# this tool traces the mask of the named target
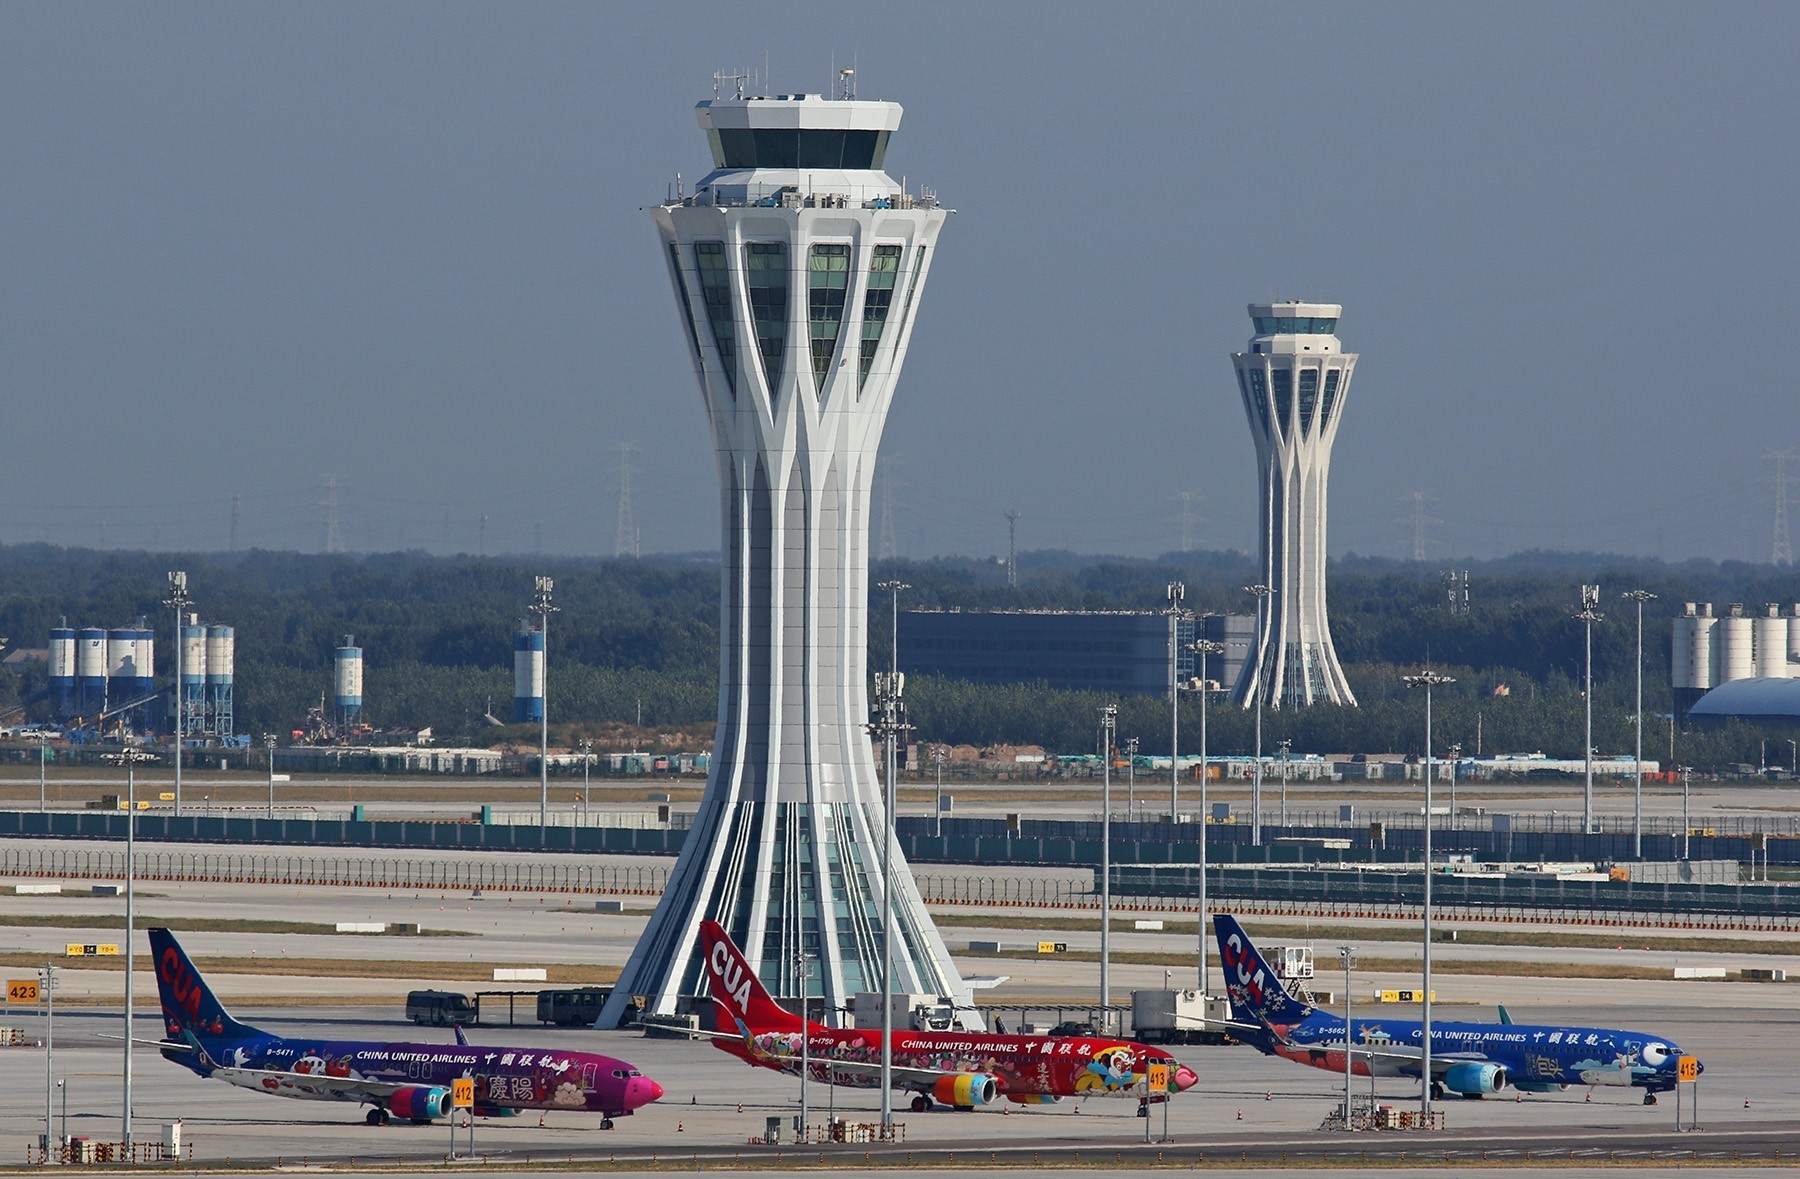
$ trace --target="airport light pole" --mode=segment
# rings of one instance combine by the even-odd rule
[[[1193,651],[1201,656],[1200,692],[1201,704],[1200,748],[1200,829],[1198,842],[1199,866],[1197,927],[1199,992],[1203,996],[1208,995],[1208,945],[1207,934],[1208,908],[1207,891],[1208,841],[1210,818],[1208,803],[1209,769],[1208,760],[1208,696],[1212,688],[1206,661],[1207,655],[1223,653],[1225,647],[1222,643],[1202,638],[1193,643]]]
[[[184,634],[188,609],[193,603],[187,591],[187,573],[183,571],[171,571],[166,574],[169,585],[168,597],[161,604],[174,610],[175,620],[174,640],[175,660],[174,685],[172,695],[174,705],[173,778],[174,814],[179,817],[182,813],[182,756],[187,724],[185,686],[183,682],[185,641]]]
[[[1182,606],[1185,596],[1185,584],[1179,581],[1172,581],[1167,584],[1166,593],[1168,604],[1166,611],[1169,617],[1169,691],[1171,707],[1171,768],[1170,823],[1174,824],[1178,809],[1178,785],[1179,781],[1178,762],[1179,740],[1178,637],[1180,618],[1185,612]],[[1136,738],[1131,741],[1135,752]]]
[[[43,968],[38,972],[42,978],[42,990],[45,1006],[46,1096],[45,1119],[45,1137],[46,1157],[54,1128],[52,1120],[55,1087],[54,1078],[54,1041],[53,1034],[54,994],[56,987],[56,965],[47,961]]]
[[[1584,835],[1594,833],[1592,712],[1592,624],[1605,616],[1597,610],[1600,586],[1583,584],[1581,588],[1582,610],[1572,617],[1584,622],[1585,636],[1584,688],[1585,724],[1584,750],[1585,768],[1584,801]]]
[[[1262,774],[1262,720],[1264,689],[1263,679],[1267,666],[1266,652],[1268,636],[1265,632],[1266,601],[1274,591],[1267,585],[1259,583],[1245,588],[1245,592],[1255,595],[1257,604],[1257,637],[1255,656],[1257,661],[1253,683],[1255,694],[1255,734],[1252,803],[1252,844],[1259,847],[1262,843],[1261,798]]]
[[[801,1142],[805,1143],[809,1121],[808,1086],[810,1068],[809,1049],[810,1034],[809,1019],[809,967],[803,947],[797,947],[794,958],[799,983],[801,1035],[799,1114],[798,1134]]]
[[[1110,771],[1111,753],[1117,717],[1117,705],[1110,703],[1101,709],[1103,792],[1101,891],[1100,961],[1099,980],[1102,1034],[1111,1034],[1110,991],[1110,841]]]
[[[593,745],[592,739],[584,737],[581,742],[581,747],[583,758],[582,820],[584,825],[589,821],[589,801],[591,756]]]
[[[1692,767],[1683,765],[1680,769],[1682,776],[1682,850],[1681,858],[1684,862],[1690,859],[1690,849],[1689,790]]]
[[[1278,743],[1278,749],[1281,756],[1281,767],[1280,824],[1285,829],[1288,823],[1288,798],[1289,760],[1292,743],[1291,739],[1284,739]]]
[[[936,779],[934,802],[934,836],[941,838],[942,834],[941,825],[943,810],[942,773],[948,750],[942,745],[934,745],[931,752],[931,759],[935,767]]]
[[[548,763],[547,759],[548,695],[548,624],[551,615],[560,609],[552,604],[554,579],[544,576],[536,576],[534,597],[529,609],[538,615],[540,631],[544,640],[544,667],[543,704],[540,721],[540,846],[547,844],[548,808]]]
[[[1421,1036],[1422,1058],[1421,1080],[1422,1084],[1421,1107],[1423,1128],[1431,1129],[1432,1070],[1431,1065],[1432,946],[1431,931],[1433,791],[1432,736],[1432,688],[1456,682],[1452,677],[1431,671],[1403,676],[1403,680],[1409,687],[1424,687],[1426,695],[1426,727],[1424,769],[1425,793],[1423,836],[1424,880],[1423,894],[1422,943],[1422,1018]]]
[[[126,925],[123,949],[124,959],[124,1025],[121,1145],[127,1156],[131,1154],[133,1142],[132,1107],[133,1073],[133,1012],[135,908],[135,765],[155,759],[153,755],[136,748],[129,748],[107,757],[127,767],[127,840],[125,877]]]
[[[276,734],[266,733],[263,739],[266,751],[268,786],[268,818],[275,818],[275,766],[274,757],[277,740]]]
[[[880,727],[885,739],[885,827],[882,857],[882,883],[883,905],[882,1034],[880,1079],[882,1132],[885,1140],[891,1140],[893,1134],[892,1071],[893,923],[894,916],[892,863],[894,843],[897,839],[896,791],[897,763],[896,742],[901,730],[900,705],[904,682],[897,666],[897,594],[911,586],[896,579],[877,583],[877,588],[890,594],[890,669],[885,682],[877,675],[877,692],[882,698]]]
[[[1351,1122],[1353,1066],[1352,999],[1352,971],[1355,964],[1355,948],[1348,944],[1337,947],[1344,966],[1346,982],[1345,1003],[1344,1127],[1347,1132],[1353,1129]]]
[[[40,765],[40,803],[39,810],[41,814],[47,812],[47,786],[46,771],[48,735],[42,728],[32,731],[30,737],[39,745],[40,753],[39,761]]]
[[[1646,601],[1656,600],[1657,595],[1640,588],[1623,593],[1622,598],[1636,603],[1637,627],[1635,725],[1636,733],[1636,751],[1634,763],[1634,814],[1633,818],[1634,858],[1642,860],[1642,766],[1643,744],[1643,608]]]
[[[1456,817],[1458,809],[1457,794],[1457,786],[1458,764],[1463,746],[1459,743],[1453,743],[1448,747],[1451,754],[1450,767],[1451,802],[1450,806],[1452,826],[1456,826]]]
[[[1140,743],[1139,738],[1134,736],[1126,739],[1122,746],[1127,756],[1128,782],[1128,821],[1135,821],[1135,759]],[[1174,812],[1171,811],[1171,822],[1174,822]]]

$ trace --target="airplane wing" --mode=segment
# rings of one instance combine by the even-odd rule
[[[1402,1046],[1371,1042],[1344,1045],[1333,1042],[1321,1044],[1301,1044],[1288,1038],[1271,1025],[1263,1022],[1259,1030],[1274,1037],[1281,1046],[1294,1051],[1327,1050],[1347,1050],[1353,1057],[1360,1056],[1370,1060],[1386,1060],[1417,1064],[1421,1061],[1422,1053]],[[1474,1063],[1496,1063],[1483,1053],[1433,1051],[1431,1064],[1433,1077],[1437,1077],[1456,1065]]]
[[[385,1101],[402,1089],[426,1087],[417,1081],[384,1082],[352,1077],[341,1077],[277,1070],[220,1067],[211,1075],[235,1085],[270,1093],[298,1092],[321,1097],[327,1096]]]
[[[845,1075],[874,1079],[878,1082],[881,1069],[879,1062],[850,1061],[821,1055],[809,1055],[805,1061],[808,1067],[837,1075]],[[929,1088],[943,1077],[967,1075],[968,1070],[947,1071],[912,1067],[894,1063],[889,1070],[895,1081],[904,1086]],[[803,1058],[797,1053],[784,1053],[754,1047],[753,1052],[760,1059],[799,1070]],[[690,1037],[745,1041],[743,1033],[689,1029]]]

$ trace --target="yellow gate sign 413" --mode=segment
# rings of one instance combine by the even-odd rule
[[[7,981],[7,1001],[14,1003],[37,1003],[40,996],[39,982],[35,979],[16,979]]]
[[[475,1083],[473,1078],[463,1077],[453,1079],[452,1090],[452,1108],[471,1108],[474,1104]]]
[[[1153,1062],[1148,1065],[1147,1071],[1148,1089],[1152,1092],[1169,1092],[1170,1069],[1167,1063]]]

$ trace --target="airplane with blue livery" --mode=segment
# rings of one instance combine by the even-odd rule
[[[367,1123],[383,1125],[396,1118],[423,1125],[452,1114],[454,1082],[472,1079],[475,1116],[507,1116],[529,1109],[598,1113],[603,1129],[664,1095],[663,1087],[628,1064],[608,1056],[562,1049],[516,1048],[470,1044],[458,1026],[455,1045],[286,1038],[235,1021],[218,999],[168,928],[149,929],[166,1038],[155,1043],[165,1057],[204,1077],[267,1095],[368,1105]]]
[[[1475,1100],[1511,1088],[1528,1093],[1558,1092],[1576,1085],[1629,1087],[1644,1090],[1644,1105],[1656,1105],[1656,1094],[1675,1089],[1682,1050],[1669,1038],[1629,1030],[1513,1023],[1502,1008],[1502,1023],[1431,1022],[1431,1092],[1437,1098],[1447,1092]],[[1422,1021],[1380,1018],[1345,1020],[1293,998],[1234,917],[1215,914],[1213,920],[1227,989],[1236,1017],[1232,1034],[1265,1053],[1342,1075],[1348,1050],[1354,1076],[1419,1078],[1422,1070]]]

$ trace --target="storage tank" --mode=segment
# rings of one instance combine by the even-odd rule
[[[77,682],[76,657],[77,631],[65,625],[51,629],[49,643],[49,677],[50,707],[53,718],[60,721],[76,714]]]
[[[1711,603],[1700,604],[1694,625],[1692,656],[1692,688],[1709,691],[1718,681],[1718,629],[1720,620],[1714,616]]]
[[[359,714],[363,705],[363,653],[361,648],[353,645],[353,636],[346,636],[344,644],[334,651],[333,707],[340,723],[347,724]]]
[[[222,625],[209,625],[206,629],[206,658],[205,673],[208,725],[210,731],[222,737],[232,735],[235,727],[233,702],[235,647],[234,628]]]
[[[83,628],[78,632],[76,652],[76,713],[91,718],[105,709],[108,665],[107,632],[100,628]]]
[[[184,719],[180,729],[182,736],[204,731],[207,657],[206,627],[199,623],[196,615],[189,615],[181,628],[181,647],[180,690]]]
[[[1718,682],[1722,684],[1750,678],[1755,675],[1754,647],[1754,619],[1745,616],[1742,604],[1732,604],[1726,617],[1720,620],[1720,638],[1722,646],[1719,668]]]
[[[116,707],[146,695],[153,690],[153,659],[154,637],[152,632],[141,627],[114,628],[108,635],[108,707]]]
[[[540,631],[522,626],[515,636],[515,680],[514,723],[535,723],[544,720],[545,664],[545,635]]]
[[[1788,675],[1793,676],[1800,676],[1800,602],[1796,602],[1793,607],[1789,622],[1787,659],[1789,664]]]
[[[1755,674],[1759,677],[1785,678],[1787,674],[1788,644],[1788,619],[1782,617],[1778,603],[1767,603],[1762,614],[1754,618],[1754,654]]]
[[[1694,688],[1694,638],[1697,620],[1696,603],[1685,603],[1684,611],[1672,620],[1671,643],[1670,686],[1677,690]]]

